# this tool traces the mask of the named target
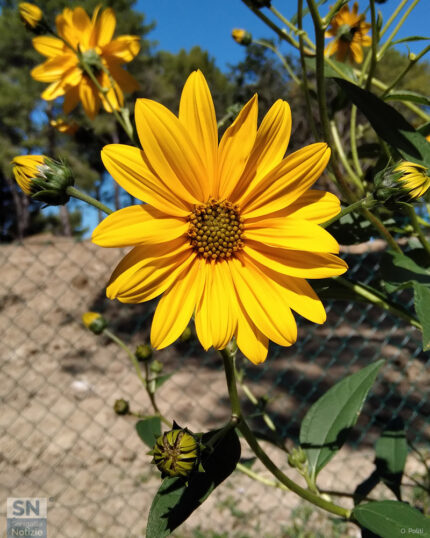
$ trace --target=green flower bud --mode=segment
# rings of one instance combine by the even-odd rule
[[[162,478],[169,476],[172,477],[182,477],[187,478],[194,471],[198,468],[200,460],[200,444],[194,435],[187,429],[181,429],[174,421],[173,429],[162,434],[156,441],[153,451],[153,462],[161,472]]]
[[[297,447],[299,448],[293,448],[290,453],[288,457],[288,462],[291,467],[299,469],[299,470],[302,469],[307,460],[307,458],[306,454],[301,447]]]
[[[113,407],[114,411],[117,415],[126,415],[128,414],[130,410],[129,403],[127,400],[123,399],[119,399],[117,400],[116,400]]]
[[[147,344],[142,344],[137,346],[135,351],[135,355],[138,360],[143,362],[151,359],[153,354],[153,351],[151,346]]]
[[[150,367],[150,371],[153,373],[158,374],[162,372],[163,370],[163,365],[160,361],[156,360],[155,360],[151,363]]]
[[[107,326],[107,322],[104,317],[100,314],[95,312],[87,312],[82,315],[82,320],[85,326],[92,332],[97,335],[101,334]]]
[[[67,193],[67,187],[74,185],[74,179],[71,170],[62,162],[55,161],[43,155],[28,155],[24,156],[15,157],[12,162],[14,165],[13,171],[15,179],[23,191],[30,196],[49,205],[62,205],[68,202],[70,197]]]
[[[192,331],[190,327],[188,325],[180,337],[180,341],[182,342],[186,342],[190,340],[192,337]]]
[[[232,30],[232,36],[236,43],[246,46],[252,43],[252,35],[248,32],[245,30],[236,28]]]
[[[420,164],[406,161],[401,162],[378,173],[375,177],[375,198],[384,201],[392,200],[393,201],[411,201],[420,197],[426,193],[430,186],[430,177],[428,168]]]

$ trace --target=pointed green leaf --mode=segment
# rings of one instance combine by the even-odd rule
[[[342,446],[351,428],[356,422],[366,397],[384,361],[380,360],[341,380],[331,388],[312,405],[303,420],[300,431],[300,443],[307,455],[310,474],[314,480],[319,472]]]
[[[385,101],[391,100],[412,102],[428,106],[430,105],[430,97],[411,91],[403,90],[401,91],[393,91],[387,94],[384,98]]]
[[[384,283],[384,287],[391,293],[397,290],[413,286],[414,281],[430,288],[430,271],[419,265],[409,256],[397,252],[389,251],[383,256],[381,264],[381,272]]]
[[[146,538],[163,538],[169,535],[191,515],[207,498],[213,490],[233,472],[240,458],[241,449],[238,437],[233,428],[219,441],[211,452],[207,451],[202,454],[202,462],[205,472],[196,472],[190,478],[187,486],[182,478],[168,478],[164,480],[152,503],[149,515],[146,533]],[[207,446],[211,438],[218,431],[213,431],[203,435],[202,443]]]
[[[401,429],[400,430],[390,429],[383,432],[383,433],[376,443],[375,448],[375,462],[378,474],[383,481],[394,493],[399,501],[401,499],[401,492],[400,487],[407,456],[408,448],[405,431]]]
[[[367,118],[378,135],[396,149],[402,156],[406,160],[418,163],[426,166],[430,166],[430,144],[399,112],[372,93],[352,83],[340,78],[334,78],[339,86],[348,94],[352,101],[363,113]]]
[[[330,62],[331,66],[325,61],[324,68],[324,73],[325,77],[330,78],[334,78],[342,76],[349,81],[356,81],[357,78],[352,67],[344,62],[339,62],[331,57]],[[305,63],[309,70],[316,71],[316,61],[314,57],[305,57]]]
[[[155,416],[140,420],[136,424],[136,430],[138,434],[141,439],[148,447],[153,448],[156,440],[161,434],[161,419],[157,416]]]
[[[352,513],[353,517],[358,521],[361,526],[371,531],[381,538],[392,538],[404,536],[418,536],[421,538],[430,538],[430,520],[414,508],[405,503],[397,501],[379,501],[356,506]]]
[[[160,375],[155,378],[154,377],[155,384],[155,388],[157,389],[163,385],[166,381],[172,377],[173,373],[172,371],[172,373]]]
[[[430,348],[430,289],[427,287],[417,282],[413,282],[414,294],[414,305],[417,316],[422,326],[422,333],[423,351],[428,351]]]

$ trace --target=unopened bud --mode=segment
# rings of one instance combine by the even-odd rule
[[[375,194],[375,198],[385,201],[391,200],[394,201],[411,201],[424,195],[430,187],[430,179],[428,167],[420,164],[407,161],[402,161],[395,166],[387,168],[379,173],[375,178],[375,183],[376,189]]]
[[[13,173],[16,181],[25,194],[48,205],[62,205],[68,202],[70,197],[67,193],[67,187],[74,185],[74,179],[71,170],[62,162],[55,161],[43,155],[26,155],[13,158]]]
[[[150,371],[153,373],[158,374],[162,372],[163,370],[163,365],[160,361],[156,360],[153,360],[150,366]]]
[[[304,464],[306,463],[307,458],[306,454],[301,447],[297,447],[299,448],[293,448],[290,453],[288,457],[288,462],[290,466],[295,468],[302,469]]]
[[[24,2],[18,4],[19,14],[21,19],[27,27],[27,28],[31,30],[35,30],[39,25],[43,18],[43,13],[41,9],[36,5],[31,3]]]
[[[95,312],[87,312],[82,315],[82,320],[85,326],[91,331],[95,334],[101,334],[107,326],[107,322],[104,317],[100,314]]]
[[[113,407],[114,411],[117,415],[126,415],[128,414],[130,410],[129,403],[127,400],[123,399],[119,399],[117,400],[116,400]]]
[[[246,46],[248,46],[252,41],[252,36],[250,33],[243,29],[233,29],[232,32],[232,36],[236,43]]]
[[[182,429],[174,422],[173,429],[162,434],[156,441],[153,451],[153,462],[161,472],[162,479],[167,476],[174,477],[188,477],[198,467],[200,459],[200,444],[195,436],[187,428]]]
[[[151,346],[147,344],[142,344],[137,346],[135,351],[135,355],[138,360],[143,362],[151,359],[153,354],[153,351]]]
[[[180,341],[182,342],[186,342],[190,340],[192,337],[192,331],[190,327],[188,325],[180,337]]]

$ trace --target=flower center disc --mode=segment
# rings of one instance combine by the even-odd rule
[[[189,218],[190,224],[188,235],[191,244],[196,252],[202,257],[208,259],[217,260],[228,259],[236,252],[242,249],[244,244],[242,239],[243,231],[243,220],[240,215],[238,206],[228,201],[218,201],[214,199],[210,199],[206,204],[197,206]]]

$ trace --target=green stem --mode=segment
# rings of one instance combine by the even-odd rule
[[[108,329],[104,329],[103,334],[109,338],[125,351],[129,357],[135,369],[137,375],[142,384],[146,387],[147,383],[144,377],[140,368],[139,363],[134,353],[130,349],[124,342],[124,341],[117,336]]]
[[[309,37],[306,32],[298,28],[293,24],[272,6],[271,5],[270,9],[273,14],[284,24],[294,33],[299,37],[301,36],[312,49],[315,49],[315,45]],[[297,49],[299,44],[295,40],[294,45]]]
[[[333,120],[328,124],[330,125],[332,138],[333,141],[340,159],[348,174],[358,188],[361,193],[364,191],[363,185],[360,179],[354,171],[351,166],[344,151],[342,142],[341,142],[335,122]]]
[[[401,18],[388,38],[382,46],[378,53],[377,60],[380,61],[388,47],[389,47],[394,38],[403,25],[403,24],[411,12],[416,6],[420,0],[414,0],[407,10],[405,12]],[[381,35],[382,37],[382,32]]]
[[[376,14],[374,0],[369,0],[370,6],[371,17],[372,35],[372,39],[370,57],[370,65],[365,87],[368,91],[371,87],[371,84],[373,75],[375,71],[377,63],[377,58],[378,36],[378,31],[376,21]]]
[[[102,203],[97,200],[89,195],[75,188],[75,187],[70,186],[66,188],[66,193],[70,196],[85,202],[103,212],[109,215],[113,213],[113,211]]]
[[[238,423],[237,427],[245,438],[248,444],[258,458],[273,475],[286,487],[297,494],[304,499],[321,508],[329,512],[347,519],[351,517],[351,511],[326,500],[315,493],[298,485],[281,471],[261,447],[242,416],[240,404],[238,397],[236,383],[234,363],[234,354],[229,348],[219,351],[223,359],[232,412],[232,417],[237,417]]]
[[[330,8],[328,13],[323,19],[323,26],[328,27],[332,19],[337,13],[343,5],[347,3],[348,0],[337,0],[335,4],[331,7]]]
[[[236,464],[236,469],[253,479],[265,485],[276,488],[281,489],[285,491],[289,491],[289,488],[283,484],[277,481],[270,480],[255,472],[250,469],[244,465],[240,463]]]
[[[390,91],[392,89],[400,82],[409,71],[430,49],[430,45],[426,46],[418,55],[414,55],[410,60],[408,65],[402,70],[396,78],[386,89],[383,94],[383,97],[387,95]]]
[[[368,194],[366,197],[359,200],[349,205],[340,211],[340,213],[329,220],[321,224],[322,228],[326,228],[344,216],[352,212],[366,208],[370,209],[371,208],[378,204],[378,201],[374,199],[372,194]]]
[[[407,3],[410,0],[402,0],[389,18],[385,25],[382,29],[380,33],[380,37],[382,38],[383,36],[388,30],[392,23],[399,13]]]
[[[165,417],[163,415],[157,405],[155,398],[155,394],[151,387],[151,375],[149,367],[149,361],[145,361],[144,364],[145,372],[145,376],[144,385],[154,411],[166,425],[170,428],[172,427],[172,423]],[[133,355],[137,362],[140,372],[140,367],[138,362],[134,354]]]
[[[418,218],[415,212],[414,208],[409,206],[408,209],[408,214],[415,232],[418,238],[426,252],[430,257],[430,245],[425,236],[419,223]]]
[[[408,322],[408,323],[422,331],[422,325],[412,316],[402,309],[382,298],[358,283],[354,283],[342,277],[335,277],[335,281],[347,288],[352,290],[359,295],[368,301],[390,312],[400,318]]]
[[[357,144],[356,134],[357,122],[357,107],[353,104],[351,108],[350,129],[350,140],[351,152],[353,163],[355,167],[357,174],[360,178],[363,177],[363,171],[358,157]]]
[[[396,242],[388,230],[384,225],[379,218],[372,214],[365,206],[362,210],[363,215],[368,219],[379,232],[381,236],[385,239],[392,249],[398,253],[402,254],[402,250]]]

